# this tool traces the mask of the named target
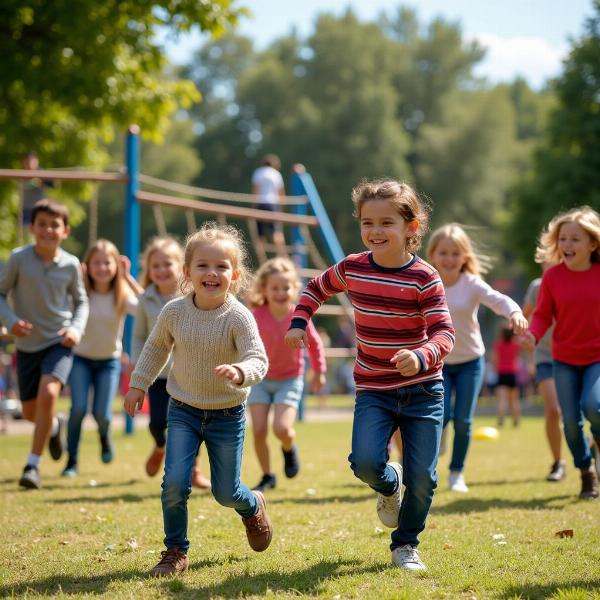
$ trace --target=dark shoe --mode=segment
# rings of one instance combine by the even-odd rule
[[[256,491],[263,492],[268,489],[275,489],[277,482],[275,474],[264,474],[259,483],[255,487],[251,488]]]
[[[282,448],[282,451],[284,459],[284,470],[286,477],[291,478],[295,477],[298,473],[300,469],[300,465],[297,447],[294,445],[288,452]]]
[[[29,489],[41,489],[41,480],[39,471],[38,467],[31,465],[27,465],[24,469],[23,473],[19,481],[19,486]]]
[[[163,577],[173,575],[184,572],[188,569],[189,563],[187,555],[177,548],[173,548],[161,552],[161,559],[157,565],[148,574],[153,577]]]
[[[553,482],[557,482],[562,480],[565,478],[566,474],[565,462],[561,460],[562,461],[555,461],[552,466],[551,470],[546,479],[548,481]]]
[[[581,491],[579,495],[580,499],[592,500],[598,498],[600,494],[598,483],[598,476],[593,466],[589,470],[581,470]]]
[[[270,520],[266,512],[266,503],[263,494],[259,491],[253,491],[258,501],[258,511],[254,516],[242,519],[245,526],[249,544],[254,551],[260,552],[267,549],[271,542],[273,532],[273,528]]]
[[[67,464],[65,468],[62,473],[62,477],[74,477],[78,474],[77,461],[74,457],[69,457]]]
[[[165,448],[155,447],[152,453],[148,459],[146,463],[146,472],[150,477],[155,476],[158,472],[162,464],[163,460],[165,456]]]
[[[101,453],[101,459],[103,463],[107,464],[113,461],[114,455],[114,450],[113,446],[112,441],[109,435],[100,435]]]
[[[56,434],[50,437],[48,445],[49,452],[51,456],[55,461],[59,460],[62,456],[64,449],[63,433],[65,428],[65,422],[64,417],[58,415],[58,430]]]

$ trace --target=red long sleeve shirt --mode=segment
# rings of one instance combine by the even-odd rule
[[[555,319],[555,326],[552,339],[552,355],[554,359],[573,365],[586,365],[600,361],[600,263],[592,263],[591,268],[585,271],[572,271],[562,263],[546,270],[543,276],[537,303],[530,329],[538,342]]]
[[[416,256],[405,266],[398,268],[384,268],[375,263],[370,252],[350,255],[309,282],[300,299],[293,316],[292,327],[305,328],[313,315],[324,302],[335,293],[347,292],[354,308],[357,340],[357,355],[354,374],[357,389],[393,389],[442,378],[442,358],[453,348],[454,332],[446,302],[443,285],[438,274],[432,266]],[[422,364],[422,371],[411,377],[402,376],[390,359],[399,349],[408,349],[416,352]]]

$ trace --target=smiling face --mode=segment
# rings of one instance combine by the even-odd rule
[[[364,203],[361,209],[360,220],[360,226],[361,238],[364,244],[372,253],[376,263],[385,267],[400,267],[412,258],[407,249],[407,237],[414,233],[415,222],[408,223],[397,211],[389,200],[375,199]]]
[[[267,277],[264,287],[263,292],[265,300],[271,312],[276,315],[286,315],[295,300],[297,292],[297,288],[294,281],[295,277],[292,273],[273,273]]]
[[[37,252],[42,256],[50,258],[54,256],[61,244],[69,236],[70,228],[65,223],[62,217],[53,215],[47,212],[39,211],[35,217],[35,221],[30,225],[30,229],[35,240],[35,247]]]
[[[150,280],[156,287],[160,295],[170,295],[176,292],[178,280],[181,273],[181,264],[177,258],[157,248],[149,257],[148,262],[148,276]]]
[[[460,248],[457,243],[448,237],[442,237],[438,242],[433,252],[430,256],[434,267],[438,270],[443,281],[446,285],[451,285],[456,282],[465,263],[465,254]]]
[[[577,222],[567,222],[560,226],[557,243],[558,252],[561,259],[568,268],[573,271],[583,271],[591,268],[591,255],[597,248],[597,244],[585,230]]]
[[[118,266],[113,256],[110,254],[101,250],[96,250],[88,260],[88,274],[93,283],[95,289],[100,292],[109,290],[118,270]]]
[[[239,271],[234,268],[234,254],[232,246],[225,242],[220,242],[198,244],[194,250],[189,265],[184,265],[183,270],[185,279],[191,284],[194,290],[194,301],[197,307],[206,310],[216,309],[225,302],[232,283],[239,277]]]

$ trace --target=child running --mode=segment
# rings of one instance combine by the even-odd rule
[[[553,373],[564,426],[565,437],[576,466],[581,472],[580,499],[595,499],[599,497],[598,477],[593,465],[592,453],[584,431],[584,417],[589,421],[596,446],[600,449],[600,215],[589,206],[583,206],[560,214],[553,218],[541,236],[536,253],[536,262],[558,263],[544,271],[537,304],[529,330],[525,337],[525,345],[531,349],[554,323],[552,342]]]
[[[183,259],[183,249],[175,239],[168,237],[159,237],[153,239],[146,248],[142,260],[142,268],[141,285],[145,290],[140,299],[134,325],[132,348],[132,361],[134,366],[155,324],[159,314],[165,304],[179,295],[178,284],[182,273]],[[145,464],[146,472],[151,478],[158,473],[164,460],[166,444],[167,414],[169,395],[166,388],[167,378],[171,364],[168,363],[148,390],[150,419],[148,428],[156,444]],[[199,466],[195,464],[192,474],[192,485],[201,489],[210,489],[210,481],[202,473]]]
[[[250,301],[254,308],[253,313],[268,356],[269,368],[265,379],[252,388],[248,401],[252,422],[255,449],[263,474],[259,484],[252,489],[262,491],[276,487],[276,477],[271,469],[270,456],[267,440],[269,412],[273,404],[273,432],[280,441],[284,460],[284,474],[290,479],[299,473],[300,465],[295,439],[294,425],[304,386],[304,351],[298,348],[290,349],[285,345],[284,338],[290,324],[300,286],[300,279],[294,263],[288,259],[280,257],[267,261],[257,271],[250,294]],[[308,349],[313,373],[312,390],[315,394],[322,389],[325,383],[326,366],[322,341],[311,321],[307,328],[309,344]]]
[[[361,238],[368,251],[348,256],[308,284],[295,311],[285,342],[292,348],[305,348],[308,343],[306,329],[309,321],[321,305],[333,294],[347,291],[355,311],[357,354],[354,372],[357,392],[354,415],[350,464],[355,475],[378,493],[377,512],[383,524],[394,529],[391,535],[392,562],[402,568],[414,571],[426,569],[417,552],[418,536],[423,531],[437,483],[436,467],[444,414],[442,375],[442,358],[453,348],[454,332],[447,307],[442,283],[435,269],[415,255],[427,226],[428,214],[416,192],[406,184],[391,180],[360,183],[353,191],[354,215],[359,219]],[[399,426],[404,446],[403,465],[388,462],[388,441]],[[406,488],[402,498],[403,473]]]
[[[35,423],[31,450],[18,485],[30,489],[39,489],[41,485],[39,466],[45,444],[49,439],[49,450],[53,460],[60,460],[63,451],[62,432],[63,422],[54,415],[58,397],[69,376],[73,360],[73,347],[79,342],[88,318],[88,302],[78,259],[61,248],[62,243],[70,233],[68,210],[65,206],[51,200],[43,199],[34,204],[30,228],[35,243],[14,250],[0,273],[0,319],[16,338],[18,383],[24,418]],[[13,310],[7,301],[8,292],[12,292]]]
[[[485,371],[485,350],[477,316],[481,304],[509,320],[511,326],[521,333],[527,329],[527,323],[519,306],[509,297],[493,289],[482,278],[489,265],[489,259],[477,253],[469,236],[459,224],[453,223],[440,227],[432,233],[427,250],[427,256],[431,263],[438,271],[444,285],[449,310],[456,333],[456,341],[453,349],[444,359],[443,373],[444,385],[444,428],[452,421],[454,429],[454,438],[448,478],[450,491],[468,493],[463,472],[471,437],[473,418]]]
[[[220,504],[234,508],[242,518],[250,545],[254,551],[264,551],[272,540],[272,526],[266,512],[264,496],[258,491],[251,491],[239,481],[245,429],[245,404],[250,388],[264,378],[269,364],[252,314],[233,296],[243,287],[247,277],[246,254],[240,234],[234,227],[206,223],[199,231],[189,237],[185,249],[183,270],[185,295],[170,302],[163,308],[137,362],[124,403],[125,409],[131,416],[142,405],[145,392],[160,373],[172,353],[173,358],[166,388],[170,396],[165,472],[162,487],[162,501],[166,550],[150,574],[157,577],[179,573],[188,569],[187,502],[191,489],[191,476],[194,460],[200,444],[206,443],[212,478],[212,493]]]
[[[113,460],[114,449],[110,433],[112,417],[112,402],[117,391],[121,370],[122,336],[125,314],[134,314],[138,304],[137,296],[144,291],[129,273],[129,260],[121,256],[115,245],[108,240],[100,239],[89,248],[83,263],[84,280],[89,301],[89,317],[84,334],[79,344],[74,350],[74,359],[69,381],[71,392],[71,407],[67,431],[68,460],[62,475],[72,477],[78,473],[78,453],[83,419],[87,413],[90,388],[94,390],[92,405],[92,413],[98,425],[102,463],[109,463]]]
[[[521,350],[515,339],[513,331],[510,327],[502,326],[499,331],[498,337],[493,346],[492,360],[497,374],[497,384],[495,389],[497,401],[497,427],[503,427],[505,413],[509,408],[513,421],[513,426],[518,427],[520,420],[521,410],[518,384],[519,358]]]

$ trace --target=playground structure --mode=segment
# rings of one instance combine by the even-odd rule
[[[0,180],[28,180],[35,178],[51,181],[71,181],[121,184],[125,186],[124,253],[130,260],[132,277],[137,277],[139,268],[138,260],[141,250],[141,202],[152,206],[158,234],[163,236],[167,233],[161,211],[162,206],[181,208],[185,213],[189,232],[196,230],[195,213],[215,215],[219,222],[224,223],[228,217],[245,219],[254,249],[261,262],[267,258],[266,251],[272,251],[274,247],[258,242],[256,221],[276,222],[291,226],[291,242],[286,249],[296,264],[302,277],[309,278],[318,274],[329,265],[322,257],[310,233],[310,227],[318,230],[331,264],[342,260],[344,254],[310,173],[295,168],[291,177],[291,195],[282,198],[281,206],[291,206],[291,212],[263,210],[251,207],[260,200],[257,195],[218,191],[170,182],[140,173],[140,129],[133,124],[128,130],[126,140],[126,164],[123,172],[98,172],[81,170],[45,169],[34,170],[20,169],[0,169]],[[346,295],[339,295],[340,304],[324,306],[318,314],[336,316],[351,315],[351,307]],[[325,348],[326,358],[343,358],[355,355],[352,348]],[[130,353],[133,327],[132,317],[127,317],[123,338],[123,350]],[[90,208],[90,239],[94,239],[93,228],[97,220],[95,199]],[[142,190],[141,184],[189,196],[185,197]],[[133,432],[133,421],[127,416],[125,429],[129,433]],[[300,404],[299,419],[303,418],[303,403]],[[230,203],[246,204],[250,206],[238,206]],[[309,258],[315,267],[309,268]]]

